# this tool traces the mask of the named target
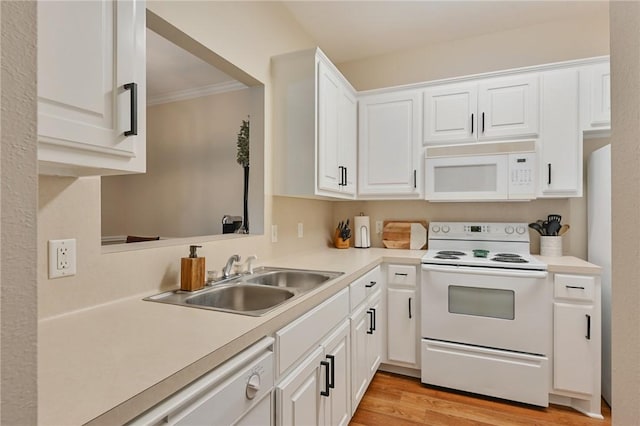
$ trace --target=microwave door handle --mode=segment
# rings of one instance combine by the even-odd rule
[[[547,278],[547,271],[527,270],[517,271],[519,270],[509,270],[490,268],[461,267],[457,266],[446,266],[440,265],[422,264],[422,270],[440,272],[457,273],[479,275],[524,278]]]

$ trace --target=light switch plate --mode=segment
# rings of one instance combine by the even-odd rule
[[[71,276],[76,274],[76,239],[62,239],[60,240],[49,240],[48,244],[49,268],[49,279]]]

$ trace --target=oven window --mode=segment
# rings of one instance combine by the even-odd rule
[[[452,285],[448,287],[448,307],[450,313],[461,314],[511,320],[515,319],[515,292],[512,290],[492,289],[461,286],[454,286]]]
[[[436,193],[478,192],[497,192],[497,164],[473,164],[475,165],[453,166],[442,166],[434,168],[434,189]]]

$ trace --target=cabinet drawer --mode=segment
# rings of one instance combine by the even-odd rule
[[[595,283],[595,277],[591,276],[568,275],[560,274],[556,274],[554,278],[554,297],[568,299],[586,301],[594,301]]]
[[[387,278],[388,284],[395,285],[401,285],[415,287],[416,285],[416,267],[412,265],[389,265],[388,268]]]
[[[331,330],[347,317],[349,313],[349,291],[345,289],[340,292],[293,322],[275,333],[278,361],[278,373],[281,374],[289,368]]]
[[[380,267],[378,265],[377,267],[368,272],[360,278],[353,282],[350,286],[350,311],[352,311],[361,303],[365,300],[367,296],[380,287],[382,275]]]

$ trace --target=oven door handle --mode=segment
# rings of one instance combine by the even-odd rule
[[[458,273],[478,275],[498,276],[505,277],[532,278],[546,278],[548,275],[547,271],[527,270],[510,270],[494,268],[469,267],[459,266],[449,266],[437,265],[423,264],[421,270],[451,273]]]

